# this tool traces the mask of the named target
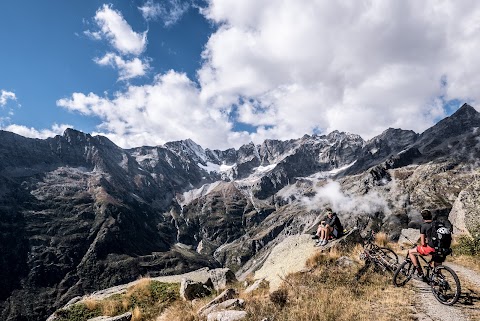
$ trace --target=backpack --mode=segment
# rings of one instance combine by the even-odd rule
[[[446,221],[434,220],[429,231],[427,236],[429,245],[434,248],[436,253],[440,255],[447,255],[451,253],[451,249],[450,248],[452,240],[452,227],[451,223],[447,220]]]

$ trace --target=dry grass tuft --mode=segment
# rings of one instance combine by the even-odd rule
[[[380,232],[375,235],[375,243],[380,246],[382,247],[386,247],[389,243],[388,237],[386,233],[382,232]]]
[[[447,260],[466,267],[471,269],[479,273],[480,273],[480,256],[459,255],[455,254],[453,256],[449,256],[448,255]]]
[[[136,306],[133,311],[132,314],[132,321],[142,321],[143,319],[143,314],[141,310],[138,306]]]
[[[335,263],[338,258],[342,256],[345,253],[341,253],[338,249],[334,248],[333,248],[326,252],[322,252],[318,251],[306,261],[305,266],[309,269],[311,269],[317,267],[321,265],[327,265]]]
[[[93,299],[85,299],[87,300],[83,300],[82,302],[85,306],[87,309],[92,311],[97,309],[98,307],[98,301],[97,301]]]

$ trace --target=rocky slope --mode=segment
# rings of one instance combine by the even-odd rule
[[[95,137],[70,129],[60,136],[44,140],[30,139],[0,130],[0,250],[3,269],[0,281],[0,311],[3,320],[41,320],[75,296],[136,279],[140,275],[156,276],[190,271],[202,267],[228,266],[242,276],[258,268],[274,246],[290,235],[307,232],[318,222],[320,210],[331,205],[347,226],[352,226],[358,218],[371,217],[370,224],[388,232],[392,238],[397,237],[401,228],[419,226],[419,209],[429,207],[439,215],[457,214],[455,224],[468,231],[479,225],[479,219],[475,201],[478,197],[478,161],[480,154],[480,115],[472,106],[464,105],[457,112],[421,134],[399,129],[390,129],[366,142],[359,136],[335,131],[328,135],[304,137],[287,141],[268,140],[259,145],[249,144],[225,151],[204,149],[190,140],[173,142],[160,146],[123,150],[104,137]]]

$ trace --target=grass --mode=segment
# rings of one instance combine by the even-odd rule
[[[287,276],[279,294],[272,300],[271,296],[260,295],[247,299],[246,307],[248,314],[247,320],[260,320],[264,318],[279,321],[296,320],[300,321],[331,320],[339,321],[344,320],[411,320],[411,310],[404,307],[413,305],[410,287],[400,288],[394,288],[391,284],[391,274],[384,275],[368,271],[360,283],[354,279],[359,266],[356,262],[349,268],[338,267],[335,263],[340,253],[334,252],[330,254],[317,254],[309,260],[310,272],[306,273],[298,273]],[[284,303],[285,295],[287,295],[286,303]]]
[[[116,294],[104,300],[100,300],[88,299],[74,305],[68,309],[57,312],[58,317],[57,321],[84,321],[97,316],[114,316],[122,314],[129,311],[132,312],[132,321],[143,321],[154,320],[155,317],[179,298],[179,284],[164,283],[147,279],[142,279],[136,284],[128,289],[125,294]]]
[[[318,252],[309,259],[306,264],[308,272],[291,274],[286,277],[281,288],[271,293],[264,286],[250,294],[240,293],[240,297],[246,301],[245,308],[248,314],[245,321],[256,321],[265,319],[279,321],[321,321],[377,320],[381,321],[414,320],[412,316],[413,294],[411,286],[396,288],[391,285],[392,275],[388,273],[382,274],[369,270],[359,281],[355,281],[355,276],[362,263],[358,258],[361,246],[355,246],[349,254],[334,249],[328,253],[322,253]],[[204,320],[195,313],[211,299],[211,297],[191,302],[177,302],[171,305],[162,316],[161,321],[199,321]],[[352,265],[346,268],[338,267],[336,262],[340,256],[349,256],[352,260]]]

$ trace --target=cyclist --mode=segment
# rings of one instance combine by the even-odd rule
[[[337,238],[343,236],[343,227],[337,215],[333,212],[331,208],[326,208],[326,213],[327,215],[323,221],[319,225],[316,233],[313,238],[315,239],[319,239],[317,245],[323,246],[327,244],[330,236]]]
[[[426,281],[426,277],[423,275],[423,271],[421,267],[418,263],[418,260],[416,256],[418,254],[423,256],[432,255],[435,251],[432,245],[432,241],[426,237],[430,234],[430,230],[432,227],[432,213],[427,209],[422,209],[421,214],[423,221],[420,228],[420,244],[415,248],[409,250],[408,254],[411,260],[417,271],[419,277],[424,281]]]

